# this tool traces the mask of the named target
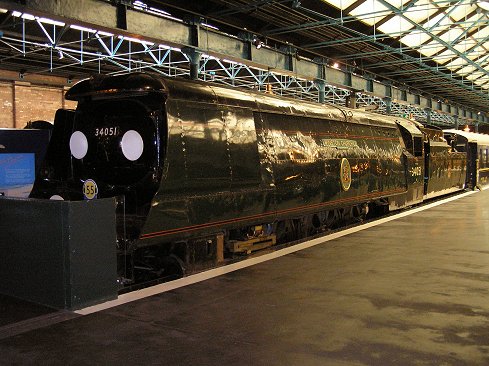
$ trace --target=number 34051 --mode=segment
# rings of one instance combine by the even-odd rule
[[[103,127],[101,128],[96,128],[95,131],[95,135],[96,137],[109,136],[117,136],[119,133],[119,127]]]

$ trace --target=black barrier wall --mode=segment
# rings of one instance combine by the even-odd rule
[[[0,293],[60,309],[78,309],[117,297],[115,199],[103,199],[78,202],[25,199],[0,198]]]

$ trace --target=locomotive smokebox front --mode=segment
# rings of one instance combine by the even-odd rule
[[[58,191],[44,189],[43,196],[47,198],[71,200],[89,200],[108,197],[120,197],[121,207],[118,208],[118,225],[122,226],[119,242],[130,242],[137,239],[151,205],[151,201],[159,187],[166,144],[167,128],[164,106],[166,98],[166,89],[161,81],[149,75],[137,73],[112,77],[102,77],[83,80],[70,89],[66,95],[66,99],[78,101],[78,106],[71,118],[66,118],[66,113],[62,114],[55,123],[55,129],[63,130],[56,135],[64,135],[64,140],[60,143],[65,151],[69,149],[70,158],[65,160],[65,169],[70,173],[51,174],[50,181],[63,180],[63,184],[57,184]],[[43,190],[42,183],[36,191]]]

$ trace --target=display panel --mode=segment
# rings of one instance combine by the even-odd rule
[[[12,197],[16,197],[27,198],[33,186],[35,178],[35,153],[0,153],[0,195]]]

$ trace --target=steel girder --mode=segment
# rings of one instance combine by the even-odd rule
[[[115,73],[147,70],[169,76],[189,76],[190,57],[184,48],[180,48],[137,36],[130,36],[123,32],[113,29],[90,27],[67,23],[62,21],[11,11],[9,17],[19,23],[21,31],[16,34],[3,34],[0,42],[11,50],[11,54],[0,56],[0,60],[3,64],[10,63],[17,63],[34,55],[42,55],[39,59],[47,65],[41,72],[55,73],[78,65],[92,73]],[[347,99],[352,93],[356,94],[359,106],[377,105],[378,112],[406,115],[406,111],[420,121],[424,121],[424,107],[414,105],[407,107],[393,100],[389,111],[385,108],[385,103],[381,97],[361,92],[355,92],[350,89],[328,83],[320,78],[306,78],[277,70],[267,69],[202,53],[198,59],[199,79],[210,80],[228,85],[251,88],[261,91],[271,90],[275,94],[318,102],[323,100],[335,104],[345,105]],[[444,114],[432,111],[432,121],[439,122],[444,126],[448,124]],[[471,124],[485,121],[471,112],[467,117],[461,117]],[[39,65],[34,65],[35,72],[39,72]],[[320,84],[324,84],[323,96]],[[24,74],[30,70],[23,70]]]

